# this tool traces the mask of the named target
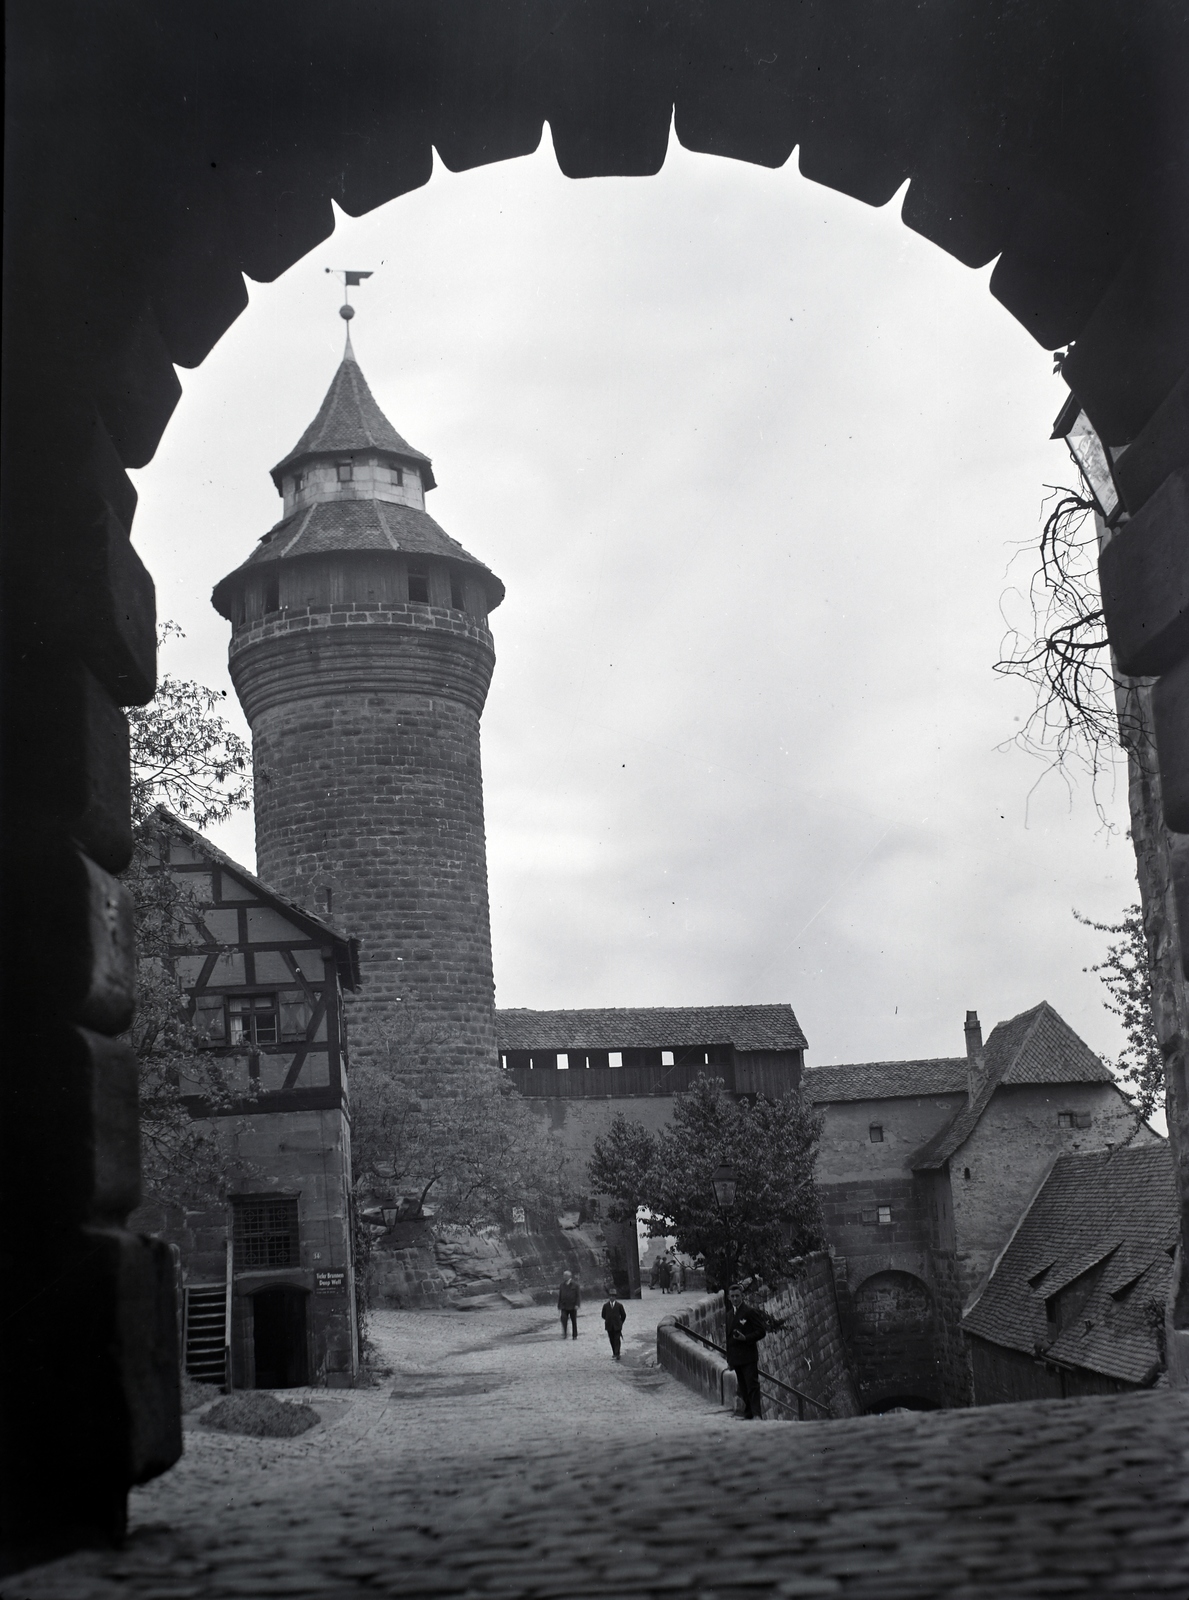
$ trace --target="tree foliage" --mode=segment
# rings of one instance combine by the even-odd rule
[[[409,1217],[432,1213],[436,1221],[472,1227],[507,1220],[514,1204],[542,1214],[556,1214],[566,1200],[562,1179],[565,1153],[497,1066],[449,1066],[448,1038],[425,1020],[415,1003],[400,1000],[356,1040],[351,1073],[352,1149],[357,1194],[387,1194]]]
[[[176,966],[178,954],[203,942],[192,894],[166,867],[168,821],[163,806],[197,827],[207,826],[248,805],[250,776],[247,746],[216,712],[224,696],[200,684],[166,675],[150,704],[130,711],[134,855],[122,879],[133,898],[136,929],[137,1003],[129,1038],[138,1058],[143,1199],[163,1207],[199,1206],[220,1196],[226,1180],[225,1157],[210,1122],[192,1118],[185,1099],[193,1095],[224,1112],[245,1096],[243,1086],[233,1088],[224,1059],[203,1049]],[[159,645],[181,630],[167,622],[159,633]]]
[[[250,803],[250,754],[247,745],[217,712],[227,699],[225,691],[214,690],[195,681],[163,675],[151,703],[128,711],[132,776],[132,807],[134,823],[143,823],[159,805],[200,829],[223,820]],[[171,637],[183,636],[176,624],[166,622],[158,633],[159,648]]]
[[[1114,939],[1103,961],[1084,969],[1097,975],[1107,991],[1104,1007],[1120,1020],[1126,1040],[1118,1056],[1108,1063],[1123,1087],[1132,1095],[1135,1103],[1135,1125],[1132,1136],[1151,1115],[1163,1107],[1165,1095],[1164,1069],[1152,1012],[1152,997],[1148,950],[1140,905],[1128,906],[1119,923],[1100,923],[1073,912],[1079,922]]]
[[[671,1122],[656,1135],[620,1114],[595,1145],[588,1173],[593,1189],[610,1197],[614,1213],[623,1218],[647,1210],[651,1236],[674,1235],[682,1252],[706,1258],[709,1281],[721,1286],[731,1274],[781,1277],[793,1259],[824,1244],[824,1227],[814,1173],[822,1120],[795,1091],[775,1100],[736,1101],[715,1078],[701,1074],[687,1093],[676,1098]],[[738,1174],[734,1205],[724,1212],[716,1202],[711,1178],[721,1163],[731,1164]]]

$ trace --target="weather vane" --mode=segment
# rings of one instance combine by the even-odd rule
[[[349,292],[352,287],[357,287],[366,279],[373,275],[371,270],[334,269],[326,267],[326,273],[342,277],[344,285],[344,302],[339,311],[340,316],[348,323],[346,354],[352,355],[349,323],[356,313],[349,301]]]

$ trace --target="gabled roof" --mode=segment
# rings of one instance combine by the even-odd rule
[[[973,1103],[968,1103],[919,1151],[913,1163],[913,1171],[940,1169],[968,1138],[998,1088],[1028,1084],[1115,1083],[1110,1071],[1047,1002],[1042,1003],[995,1027],[987,1041],[984,1052],[984,1075]]]
[[[874,1099],[907,1098],[968,1092],[968,1064],[965,1057],[821,1066],[807,1069],[803,1084],[805,1093],[816,1104]]]
[[[158,806],[154,814],[157,823],[163,830],[180,838],[206,860],[233,874],[258,897],[270,904],[280,913],[294,922],[313,938],[331,946],[341,982],[345,988],[355,991],[360,988],[359,941],[339,934],[320,918],[274,891],[248,870],[228,856],[203,835],[180,820],[163,806]]]
[[[407,443],[396,431],[378,406],[353,355],[348,353],[341,362],[317,414],[296,445],[272,470],[271,474],[279,490],[283,474],[303,460],[319,454],[339,454],[362,450],[380,450],[417,465],[425,490],[436,487],[430,458]]]
[[[676,1008],[628,1008],[546,1011],[519,1009],[496,1009],[497,1046],[502,1050],[612,1050],[730,1044],[743,1051],[762,1050],[783,1051],[805,1049],[807,1043],[790,1005],[773,1005]]]
[[[215,585],[211,599],[219,613],[230,618],[232,595],[227,586],[247,571],[270,563],[342,551],[379,551],[438,556],[466,563],[482,576],[491,610],[503,600],[505,592],[502,582],[485,565],[474,558],[424,511],[404,504],[373,499],[333,499],[298,508],[264,535],[245,562]]]
[[[1166,1141],[1144,1147],[1059,1157],[963,1321],[964,1330],[986,1341],[1137,1384],[1150,1382],[1160,1366],[1151,1304],[1163,1308],[1167,1294],[1178,1221],[1178,1200],[1171,1152]],[[1089,1274],[1092,1280],[1086,1302],[1059,1332],[1046,1317],[1046,1302]]]

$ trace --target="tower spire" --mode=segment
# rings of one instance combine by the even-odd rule
[[[332,269],[327,267],[325,271],[342,277],[344,285],[344,304],[340,307],[339,314],[347,324],[343,361],[356,362],[350,335],[350,320],[355,316],[355,308],[350,305],[349,292],[352,287],[357,287],[365,280],[373,275],[371,270],[349,269]]]

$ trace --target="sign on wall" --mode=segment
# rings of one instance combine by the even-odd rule
[[[317,1294],[333,1294],[346,1293],[346,1271],[316,1271],[315,1276]]]

